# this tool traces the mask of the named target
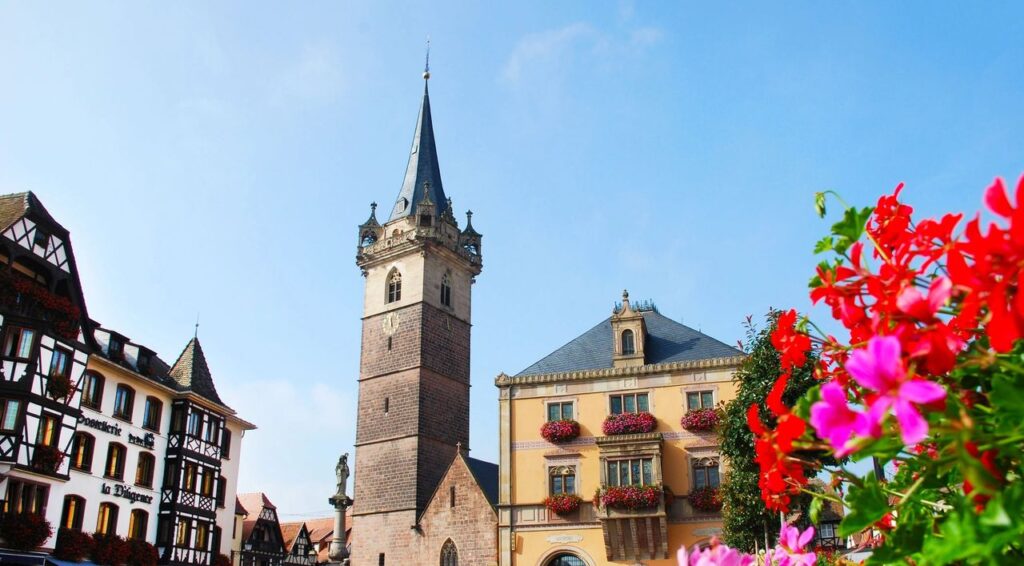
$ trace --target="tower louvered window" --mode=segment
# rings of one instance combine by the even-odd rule
[[[447,273],[442,277],[441,286],[441,303],[445,306],[451,307],[451,290],[450,279]]]
[[[398,271],[394,271],[389,277],[387,287],[387,302],[390,303],[398,301],[401,299],[401,275]]]

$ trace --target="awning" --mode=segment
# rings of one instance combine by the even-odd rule
[[[0,565],[9,566],[44,566],[50,555],[38,552],[21,552],[4,549],[0,551]]]
[[[74,562],[63,560],[59,560],[51,556],[47,556],[46,559],[47,566],[98,566],[93,562],[86,560],[81,561],[83,562]]]

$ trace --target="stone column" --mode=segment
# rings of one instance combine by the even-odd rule
[[[335,508],[334,534],[329,547],[329,557],[331,561],[341,562],[345,561],[348,557],[345,514],[348,507],[352,506],[353,500],[344,494],[340,494],[329,498],[329,503]]]

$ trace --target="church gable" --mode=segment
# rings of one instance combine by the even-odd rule
[[[419,528],[419,564],[439,564],[443,554],[450,557],[454,552],[460,564],[489,564],[497,561],[497,525],[496,500],[492,500],[491,495],[497,496],[497,465],[466,457],[459,451],[428,502],[417,524]]]

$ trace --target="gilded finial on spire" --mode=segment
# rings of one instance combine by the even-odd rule
[[[425,66],[424,70],[423,75],[424,80],[429,80],[430,76],[429,63],[430,39],[428,34],[426,44],[426,51]]]

